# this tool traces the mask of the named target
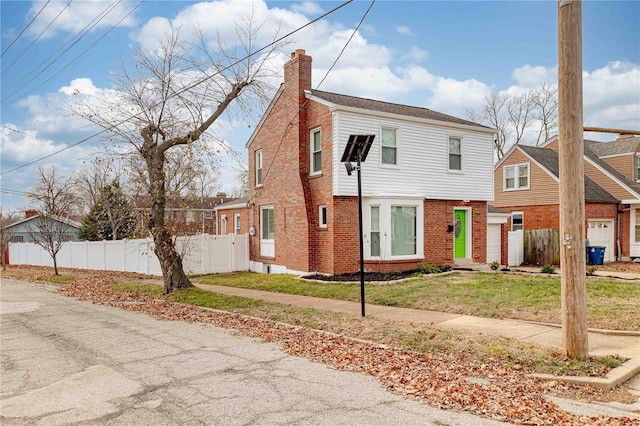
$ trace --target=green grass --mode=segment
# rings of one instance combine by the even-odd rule
[[[137,293],[157,298],[165,298],[172,301],[258,317],[295,325],[331,332],[424,353],[436,353],[442,351],[453,353],[463,353],[469,356],[490,357],[500,360],[506,367],[520,370],[561,375],[596,375],[621,364],[624,360],[618,357],[593,357],[584,361],[576,361],[561,356],[553,350],[518,341],[512,338],[496,337],[454,330],[441,330],[425,325],[385,320],[371,317],[363,318],[358,316],[315,309],[294,307],[287,305],[235,296],[229,296],[196,288],[187,289],[166,296],[162,294],[162,288],[158,285],[117,282],[110,286],[115,290],[130,293]]]
[[[509,318],[554,323],[560,323],[561,285],[559,276],[482,273],[454,273],[445,275],[429,275],[388,285],[366,284],[365,295],[366,302],[380,305],[413,308],[496,318]],[[640,330],[640,283],[599,277],[588,277],[587,282],[588,310],[587,315],[590,327],[632,330]],[[200,283],[244,288],[353,301],[360,301],[360,283],[340,283],[305,281],[289,275],[244,273],[205,276],[195,279]]]

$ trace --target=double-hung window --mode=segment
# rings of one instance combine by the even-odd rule
[[[370,255],[373,257],[379,257],[381,253],[380,246],[380,206],[375,205],[370,207]]]
[[[529,189],[529,183],[530,179],[529,172],[529,164],[520,164],[516,165],[505,166],[503,169],[503,190],[520,190]]]
[[[257,186],[261,186],[263,181],[262,164],[263,164],[262,157],[262,150],[256,150],[255,153],[255,185]]]
[[[234,233],[237,235],[241,234],[240,233],[240,213],[235,213],[234,216]]]
[[[316,129],[311,132],[311,170],[310,175],[319,174],[322,172],[322,154],[321,137],[321,133],[320,129]]]
[[[397,129],[383,128],[381,130],[381,164],[388,165],[397,165],[397,148],[398,150],[397,141]]]
[[[636,153],[636,154],[634,158],[634,177],[635,181],[640,182],[640,153]]]
[[[511,215],[511,230],[513,231],[522,230],[524,226],[524,217],[523,212],[512,212]]]
[[[448,150],[449,148],[449,170],[460,171],[462,170],[462,139],[459,137],[449,137]]]

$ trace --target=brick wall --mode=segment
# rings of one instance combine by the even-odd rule
[[[222,222],[221,219],[222,215],[226,215],[227,219],[227,234],[234,233],[235,229],[235,215],[239,213],[240,215],[240,234],[245,234],[249,232],[250,224],[249,220],[249,216],[250,210],[246,207],[242,208],[238,207],[239,208],[235,208],[219,210],[216,212],[217,216],[217,222],[219,227]]]

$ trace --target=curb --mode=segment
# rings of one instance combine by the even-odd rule
[[[543,374],[535,373],[529,375],[532,377],[548,380],[558,381],[567,383],[583,385],[589,385],[606,390],[615,387],[624,383],[636,375],[640,373],[640,358],[632,358],[618,367],[611,370],[604,378],[596,377],[566,376],[556,376],[549,374]]]

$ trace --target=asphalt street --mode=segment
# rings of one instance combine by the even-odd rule
[[[333,370],[324,365],[284,354],[276,345],[232,334],[226,330],[209,325],[172,321],[161,321],[145,315],[67,298],[30,283],[3,279],[0,285],[0,423],[7,425],[35,424],[40,425],[81,424],[94,425],[303,425],[493,425],[502,424],[467,414],[444,411],[399,397],[382,389],[376,380],[361,374]]]

